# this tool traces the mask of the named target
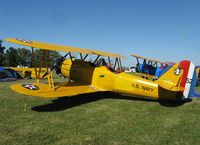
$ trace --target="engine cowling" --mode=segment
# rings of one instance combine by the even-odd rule
[[[70,72],[72,65],[72,61],[69,59],[67,59],[63,61],[61,67],[61,71],[62,75],[70,79]]]
[[[75,81],[82,82],[90,84],[92,80],[93,74],[95,67],[93,63],[92,65],[92,63],[81,60],[76,60],[72,61],[69,59],[65,60],[64,60],[61,66],[61,71],[62,75],[63,75],[68,78]]]

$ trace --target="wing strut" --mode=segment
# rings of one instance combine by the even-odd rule
[[[41,68],[42,67],[45,60],[46,52],[46,50],[44,50],[43,49],[42,54],[40,58],[41,62],[39,66],[39,70],[37,78],[41,79],[40,78]]]
[[[109,66],[111,66],[111,61],[109,56],[108,58]]]
[[[73,62],[73,57],[70,51],[69,54],[69,55],[72,62]]]
[[[100,55],[99,54],[93,63],[95,64],[98,59],[99,59]]]
[[[33,64],[34,68],[37,81],[38,83],[39,81],[37,75],[38,77],[37,73],[36,62],[35,56],[34,49],[35,48],[31,47],[32,53]]]
[[[121,72],[122,70],[121,59],[120,58],[116,58],[115,61],[114,66],[114,70],[118,71],[116,72]],[[117,68],[116,69],[116,67],[117,67]]]
[[[84,61],[88,56],[88,55],[87,53],[83,59]]]
[[[120,57],[119,59],[119,63],[120,73],[122,70],[122,65]]]
[[[81,52],[80,55],[81,60],[83,60],[83,57]]]
[[[54,81],[53,76],[53,72],[51,70],[50,73],[48,76],[48,83],[50,88],[54,90],[55,90]]]
[[[47,71],[44,75],[48,75],[48,83],[50,88],[54,90],[55,90],[53,75],[53,73],[51,69],[49,71],[49,65],[50,63],[48,59],[49,59],[49,51],[44,50],[42,51],[42,55],[40,57],[40,61],[41,61],[38,69],[36,65],[36,60],[34,48],[32,47],[31,46],[32,50],[32,55],[33,63],[35,64],[33,64],[35,72],[36,78],[36,82],[39,83],[40,79],[41,69],[44,63],[45,63]],[[43,75],[42,77],[44,77]]]

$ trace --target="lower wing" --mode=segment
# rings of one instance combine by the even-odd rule
[[[30,96],[35,96],[45,98],[50,98],[67,97],[74,96],[76,95],[90,93],[98,92],[99,90],[92,86],[79,83],[75,82],[71,82],[69,83],[58,83],[55,85],[55,89],[50,88],[48,84],[39,83],[15,84],[11,85],[11,89],[15,91],[16,92]]]

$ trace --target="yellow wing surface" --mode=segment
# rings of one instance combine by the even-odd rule
[[[55,90],[51,89],[48,84],[38,83],[19,84],[15,84],[11,85],[11,89],[12,89],[17,92],[25,95],[32,96],[36,96],[44,98],[51,98],[66,97],[75,96],[75,95],[91,93],[98,92],[98,89],[95,88],[89,85],[86,85],[81,83],[73,82],[69,83],[65,82],[66,83],[59,83],[55,86]]]
[[[9,38],[5,38],[7,39],[3,39],[8,42],[30,47],[37,48],[45,50],[57,51],[70,52],[75,52],[85,54],[92,54],[104,56],[115,58],[123,58],[124,56],[117,54],[106,52],[99,51],[95,50],[93,50],[82,48],[73,47],[69,46],[65,46],[53,44],[45,43],[44,42],[32,41],[21,39]]]

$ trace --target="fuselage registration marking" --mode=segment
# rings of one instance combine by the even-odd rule
[[[141,87],[139,84],[133,83],[132,82],[131,87],[138,89],[141,89],[145,91],[153,92],[154,89],[153,88],[141,85]]]

